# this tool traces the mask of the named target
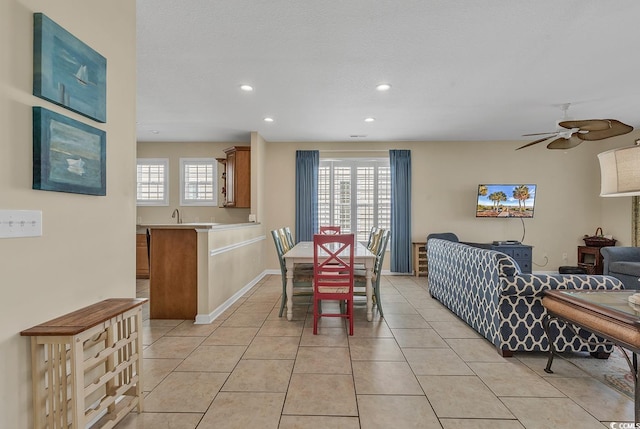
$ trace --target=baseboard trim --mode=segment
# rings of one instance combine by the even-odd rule
[[[210,324],[222,314],[226,310],[230,307],[247,292],[253,288],[257,284],[267,275],[269,274],[269,270],[265,270],[257,276],[250,282],[228,299],[221,305],[209,314],[197,314],[195,318],[194,324]]]

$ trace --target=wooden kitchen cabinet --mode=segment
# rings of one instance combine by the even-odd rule
[[[224,176],[225,180],[223,184],[224,192],[224,207],[243,208],[250,208],[251,200],[250,188],[251,186],[251,168],[250,159],[251,157],[250,146],[235,146],[224,150],[226,156],[226,160],[223,164],[225,168]]]
[[[136,234],[136,279],[149,279],[149,263],[147,241],[146,234]]]
[[[164,228],[152,228],[150,243],[150,319],[179,319],[194,320],[197,313],[198,270],[197,259],[197,233],[195,228],[178,228],[174,229]]]

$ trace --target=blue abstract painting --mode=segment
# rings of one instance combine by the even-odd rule
[[[106,59],[42,13],[34,13],[34,57],[33,94],[95,120],[99,122],[106,122]]]
[[[33,189],[97,195],[106,195],[106,132],[41,107],[33,107]]]

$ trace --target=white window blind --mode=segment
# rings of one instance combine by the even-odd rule
[[[206,206],[213,206],[217,205],[217,196],[218,192],[217,185],[217,162],[215,158],[181,158],[181,205],[185,206],[189,205]]]
[[[167,206],[169,203],[168,188],[168,159],[160,158],[139,158],[137,161],[137,205],[158,206]]]
[[[390,174],[389,159],[380,159],[334,159],[320,160],[318,183],[318,217],[320,226],[339,225],[343,233],[355,233],[357,241],[367,241],[371,226],[390,229]]]

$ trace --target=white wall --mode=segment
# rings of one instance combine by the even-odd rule
[[[127,0],[97,1],[2,0],[0,4],[0,209],[22,209],[41,210],[43,214],[43,237],[0,239],[0,284],[2,289],[0,303],[0,428],[23,429],[32,428],[31,364],[28,338],[19,336],[20,331],[106,298],[135,296],[135,98],[136,89],[135,40],[135,3]],[[107,124],[100,124],[32,95],[33,12],[42,12],[107,58]],[[107,139],[107,196],[94,196],[32,190],[32,106],[41,106],[106,131]]]
[[[225,158],[224,149],[234,146],[247,146],[251,143],[241,144],[235,143],[191,142],[187,143],[183,142],[139,142],[137,146],[137,157],[142,158],[169,158],[169,206],[143,206],[137,207],[137,222],[143,224],[166,223],[175,223],[176,219],[170,217],[175,208],[179,209],[184,223],[195,222],[240,223],[247,222],[250,209],[236,208],[226,208],[207,206],[180,206],[180,157],[202,157]],[[219,205],[223,197],[219,193],[218,197]],[[217,174],[221,174],[221,165]]]
[[[515,151],[523,142],[463,142],[293,143],[267,142],[265,176],[265,213],[263,220],[267,231],[284,226],[295,227],[295,151],[320,149],[322,154],[334,150],[357,156],[365,151],[396,149],[410,149],[412,153],[412,235],[413,241],[424,241],[427,234],[434,232],[453,231],[464,241],[483,242],[522,238],[523,228],[520,219],[483,219],[475,217],[477,185],[483,183],[532,183],[537,185],[535,218],[524,220],[526,230],[525,243],[534,246],[533,255],[534,271],[552,271],[563,265],[575,265],[577,261],[577,246],[584,244],[582,237],[586,234],[592,235],[598,226],[603,227],[605,234],[612,234],[623,244],[630,245],[630,197],[622,199],[605,199],[599,197],[600,177],[596,154],[609,148],[630,145],[639,133],[635,133],[601,142],[587,142],[569,151],[548,150],[542,145]],[[268,268],[278,267],[272,242],[265,244]]]

